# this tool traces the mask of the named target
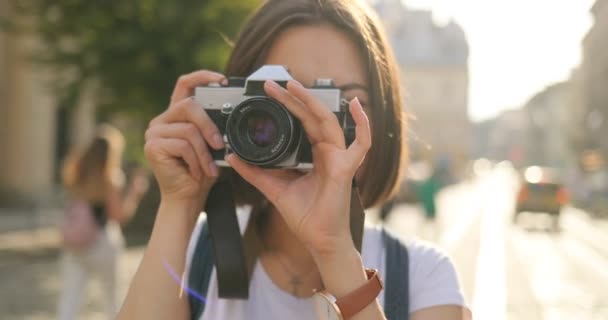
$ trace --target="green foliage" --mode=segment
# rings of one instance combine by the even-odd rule
[[[17,21],[26,22],[19,25],[21,31],[34,32],[42,41],[41,50],[35,51],[31,57],[63,75],[55,83],[61,106],[73,104],[85,84],[94,81],[101,87],[97,103],[101,118],[118,114],[147,120],[166,108],[176,78],[180,75],[198,69],[222,70],[231,48],[224,38],[234,39],[240,27],[250,12],[259,4],[260,0],[112,0],[94,1],[72,0],[10,0],[15,10]]]

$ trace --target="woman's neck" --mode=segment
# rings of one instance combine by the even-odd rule
[[[261,232],[264,249],[260,257],[263,265],[266,271],[275,284],[279,287],[295,296],[302,297],[308,297],[312,295],[314,289],[321,289],[321,283],[320,276],[314,261],[308,250],[289,229],[281,215],[277,210],[271,207],[267,222],[262,228]]]

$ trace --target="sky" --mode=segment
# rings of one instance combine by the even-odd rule
[[[438,23],[444,23],[452,18],[462,26],[466,33],[470,48],[469,67],[470,75],[469,116],[474,121],[479,121],[493,117],[503,110],[520,107],[529,99],[548,85],[568,79],[572,71],[581,61],[581,43],[592,23],[590,10],[593,0],[402,0],[408,7],[416,9],[432,9]]]

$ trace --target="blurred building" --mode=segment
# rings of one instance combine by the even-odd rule
[[[572,106],[570,112],[571,118],[569,122],[569,133],[571,140],[573,150],[579,155],[583,153],[586,148],[586,114],[583,96],[583,74],[580,65],[572,71],[569,81],[571,88],[571,92]]]
[[[582,180],[588,193],[580,198],[581,205],[594,212],[608,215],[608,138],[608,77],[608,0],[596,0],[591,9],[594,23],[583,41],[583,60],[579,70],[580,99],[583,115],[579,121],[580,125],[579,158],[582,171]]]
[[[517,167],[536,165],[546,166],[564,169],[576,168],[579,154],[577,147],[577,140],[580,129],[576,120],[581,115],[578,107],[577,84],[573,79],[549,86],[535,95],[521,108],[504,111],[496,117],[475,125],[475,157],[486,157],[496,160],[509,160]]]
[[[439,26],[433,19],[432,12],[428,11],[411,10],[405,7],[400,0],[385,0],[376,2],[374,5],[385,26],[402,73],[406,88],[406,103],[408,110],[413,116],[410,127],[410,145],[413,157],[432,160],[438,157],[448,158],[457,163],[469,158],[471,153],[472,126],[468,116],[468,88],[469,84],[468,63],[469,48],[463,29],[453,21]]]
[[[583,61],[581,67],[581,99],[585,115],[583,122],[583,128],[585,132],[585,137],[584,141],[586,149],[599,149],[604,158],[608,159],[608,116],[608,78],[608,0],[596,0],[591,10],[595,22],[583,41]]]
[[[579,116],[574,94],[575,84],[571,81],[566,81],[549,86],[531,98],[523,108],[528,120],[525,158],[528,165],[539,165],[565,169],[576,166],[578,154],[573,142],[577,127],[574,120]]]
[[[76,110],[69,111],[57,104],[54,93],[48,90],[48,84],[52,80],[51,73],[32,63],[29,59],[37,43],[35,38],[13,35],[0,31],[0,207],[29,205],[43,205],[53,200],[57,192],[58,169],[68,143],[77,143],[90,136],[93,129],[93,114],[92,105],[84,103]],[[11,12],[8,2],[0,1],[0,12]],[[68,127],[68,123],[75,124]]]
[[[530,126],[528,115],[522,108],[504,111],[494,118],[486,120],[475,125],[474,132],[474,156],[478,158],[484,157],[494,160],[508,160],[512,162],[516,168],[526,165],[526,155],[528,130]]]

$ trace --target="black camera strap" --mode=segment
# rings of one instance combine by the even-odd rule
[[[207,218],[212,245],[218,284],[218,293],[220,298],[239,298],[244,299],[248,297],[248,291],[249,277],[246,266],[242,240],[237,219],[235,204],[233,197],[231,182],[221,178],[213,187],[210,191],[206,205]]]
[[[248,299],[249,280],[253,266],[260,252],[259,237],[250,222],[243,239],[240,233],[236,213],[231,184],[225,180],[220,180],[215,184],[210,193],[206,205],[207,219],[212,245],[218,285],[218,294],[220,298],[243,299]],[[364,211],[356,184],[353,179],[351,194],[350,226],[352,238],[357,250],[361,253],[364,221]],[[244,242],[248,249],[244,249]]]

